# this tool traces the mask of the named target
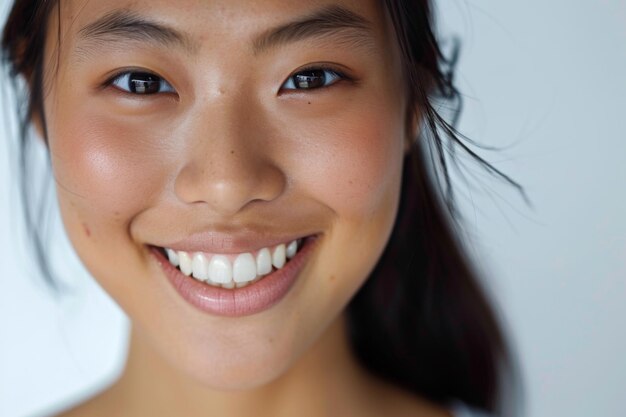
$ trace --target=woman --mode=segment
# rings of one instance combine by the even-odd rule
[[[212,415],[235,416],[443,416],[470,412],[468,407],[503,414],[510,412],[499,401],[507,350],[500,328],[453,233],[444,207],[454,209],[451,198],[442,206],[425,164],[425,132],[430,132],[447,178],[439,127],[489,169],[507,179],[463,146],[433,107],[434,97],[455,98],[457,94],[432,30],[431,7],[428,1],[244,1],[16,0],[4,30],[3,47],[14,76],[25,78],[30,94],[24,125],[31,124],[48,148],[63,222],[74,249],[95,279],[116,300],[132,320],[131,344],[124,373],[112,387],[62,415],[179,416]]]

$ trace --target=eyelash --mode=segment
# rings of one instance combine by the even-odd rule
[[[167,93],[175,93],[175,91],[171,84],[161,77],[149,71],[138,69],[130,69],[128,70],[122,71],[115,74],[102,84],[102,88],[111,87],[125,94],[138,96],[147,95],[153,95],[159,93],[163,93],[162,88],[163,83],[165,83],[168,90]],[[130,91],[130,77],[134,74],[135,76],[140,75],[153,82],[158,82],[158,91],[150,93],[136,93],[136,91]],[[115,85],[121,81],[127,89]],[[136,84],[135,89],[138,88]]]
[[[140,69],[132,69],[119,72],[111,77],[102,84],[102,88],[111,87],[116,89],[126,94],[135,96],[154,95],[160,93],[175,93],[175,90],[168,81],[152,72]],[[305,91],[324,89],[344,80],[352,81],[352,78],[330,65],[319,64],[299,69],[290,75],[281,85],[281,90],[296,91],[298,90]],[[142,75],[150,81],[159,81],[158,91],[150,93],[138,93],[116,86],[115,84],[122,81],[128,89],[130,85],[130,78],[131,74]],[[312,72],[322,71],[324,75],[324,85],[319,87],[303,88],[296,87],[295,77],[304,73],[312,73]],[[328,85],[326,82],[328,78],[329,73],[332,82]],[[285,85],[290,85],[291,88],[284,88]],[[163,91],[164,88],[169,91]],[[165,87],[161,86],[165,83]],[[301,80],[300,83],[305,82]]]
[[[325,74],[328,73],[333,77],[333,81],[331,84],[325,85],[321,87],[307,88],[291,88],[286,89],[291,91],[298,90],[315,90],[327,88],[331,86],[340,81],[346,80],[351,82],[352,78],[348,76],[343,72],[339,70],[332,66],[323,64],[318,64],[303,68],[302,68],[291,74],[283,84],[281,84],[281,90],[285,84],[290,83],[294,87],[295,87],[294,79],[297,75],[308,72],[323,71]]]

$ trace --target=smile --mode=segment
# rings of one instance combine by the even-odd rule
[[[178,268],[183,274],[210,285],[229,289],[244,287],[259,280],[264,276],[282,268],[293,258],[302,246],[303,239],[297,239],[290,242],[282,243],[270,248],[266,247],[254,252],[248,252],[236,254],[211,254],[200,252],[177,251],[169,248],[163,248],[171,265]]]
[[[150,250],[175,292],[191,305],[208,314],[232,317],[249,315],[268,309],[277,303],[287,295],[315,250],[320,236],[316,234],[248,252],[226,254],[176,250],[162,247],[151,246]]]

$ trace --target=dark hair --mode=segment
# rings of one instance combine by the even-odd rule
[[[454,147],[459,146],[489,172],[500,177],[516,188],[528,202],[521,186],[480,157],[462,142],[462,138],[484,148],[459,133],[454,127],[461,107],[460,95],[454,84],[453,75],[458,52],[458,41],[454,45],[450,59],[445,57],[435,34],[430,0],[383,0],[392,20],[400,49],[409,96],[407,121],[416,107],[422,112],[422,132],[412,145],[411,152],[405,157],[399,211],[390,240],[373,272],[348,305],[349,337],[354,353],[363,365],[376,375],[441,404],[456,400],[503,415],[509,412],[501,402],[504,372],[513,370],[513,359],[498,320],[454,231],[459,218],[449,175],[446,148],[456,164]],[[43,112],[43,52],[49,17],[58,0],[16,0],[13,6],[3,33],[2,48],[14,81],[23,75],[29,91],[27,105],[22,107],[20,136],[22,197],[26,214],[26,225],[44,276],[53,288],[57,285],[49,268],[40,228],[41,217],[35,217],[27,190],[28,163],[26,156],[28,126],[33,118],[39,116],[45,137],[45,118]],[[452,121],[448,121],[434,109],[434,100],[448,100],[456,106]],[[439,175],[443,175],[446,187],[444,191]],[[428,171],[428,163],[432,163],[432,175]]]

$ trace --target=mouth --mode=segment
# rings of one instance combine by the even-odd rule
[[[183,274],[205,284],[228,289],[241,288],[251,284],[274,272],[283,268],[289,263],[302,248],[306,240],[316,236],[312,235],[269,247],[265,247],[253,252],[248,252],[229,254],[212,254],[200,252],[183,251],[162,247],[157,248],[170,264]]]
[[[184,300],[206,313],[232,317],[252,314],[269,308],[284,297],[296,280],[313,250],[320,235],[315,234],[251,252],[222,254],[211,254],[200,252],[189,252],[162,247],[149,246],[150,250],[174,288]]]

